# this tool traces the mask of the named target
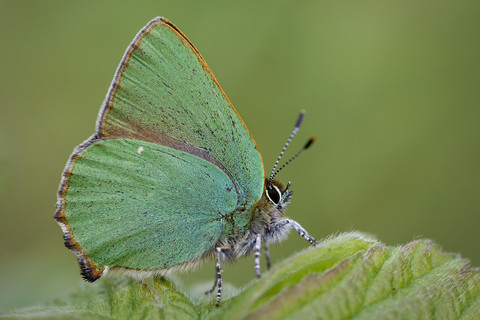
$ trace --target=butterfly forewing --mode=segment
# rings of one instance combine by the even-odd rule
[[[210,70],[196,49],[177,28],[163,18],[158,18],[153,20],[138,34],[125,54],[119,67],[98,120],[97,134],[102,138],[129,138],[152,142],[196,155],[216,165],[232,179],[239,197],[237,207],[248,208],[257,203],[263,193],[264,173],[262,159],[254,141],[245,125],[218,84]]]

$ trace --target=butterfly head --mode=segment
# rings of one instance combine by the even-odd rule
[[[265,196],[271,206],[273,206],[282,213],[285,212],[287,205],[290,203],[292,195],[292,191],[289,190],[291,183],[290,181],[286,187],[281,183],[277,180],[273,180],[270,184],[270,180],[266,180]]]
[[[277,167],[284,153],[295,135],[298,131],[305,115],[305,111],[302,110],[296,122],[295,126],[276,161],[271,172],[269,179],[266,179],[265,184],[265,196],[269,204],[273,206],[282,213],[285,211],[286,207],[291,200],[292,195],[292,191],[289,190],[291,183],[290,181],[286,187],[279,181],[274,179],[277,174],[285,167],[311,146],[311,144],[315,141],[315,137],[311,137],[300,151],[287,161],[279,168],[277,170]]]

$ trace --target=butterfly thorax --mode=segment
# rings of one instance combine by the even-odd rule
[[[291,200],[292,192],[281,183],[275,179],[270,187],[270,181],[266,179],[263,195],[256,205],[249,210],[239,210],[234,212],[225,218],[226,223],[224,231],[221,238],[217,242],[215,247],[221,247],[225,260],[234,260],[242,256],[250,254],[254,249],[257,236],[260,235],[263,243],[267,244],[279,242],[285,239],[292,227],[287,221],[284,215],[287,206]]]

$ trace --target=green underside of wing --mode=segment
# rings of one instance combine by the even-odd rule
[[[161,140],[168,137],[206,151],[224,166],[238,186],[239,202],[248,209],[259,201],[263,192],[264,178],[262,159],[250,134],[212,77],[205,69],[198,57],[184,40],[168,26],[164,24],[157,24],[145,35],[127,58],[128,63],[119,77],[119,86],[111,99],[114,107],[99,122],[104,122],[103,137],[136,138],[165,145]]]
[[[198,157],[170,148],[146,142],[127,139],[113,139],[96,142],[81,152],[73,164],[73,171],[67,183],[68,192],[65,201],[65,215],[74,237],[84,251],[87,257],[97,265],[113,267],[118,266],[135,269],[152,269],[165,268],[186,262],[200,256],[211,248],[222,233],[224,223],[221,216],[234,211],[237,205],[237,196],[232,182],[226,174],[217,167]]]

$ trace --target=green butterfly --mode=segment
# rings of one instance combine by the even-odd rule
[[[216,280],[211,292],[218,286],[217,305],[221,300],[222,283],[220,261],[234,259],[255,252],[255,272],[260,276],[260,249],[263,242],[269,267],[268,244],[283,240],[292,227],[313,245],[317,242],[297,222],[282,216],[291,198],[290,183],[285,187],[274,178],[279,160],[303,119],[302,113],[269,178],[265,179],[263,163],[261,155],[251,134],[223,91],[199,52],[180,30],[167,20],[159,17],[152,20],[138,33],[123,56],[98,117],[95,134],[75,149],[65,168],[59,190],[55,218],[64,232],[65,245],[77,255],[83,278],[92,283],[110,270],[128,270],[143,275],[162,274],[165,270],[181,269],[207,258],[216,258]],[[312,138],[299,153],[313,143]]]

